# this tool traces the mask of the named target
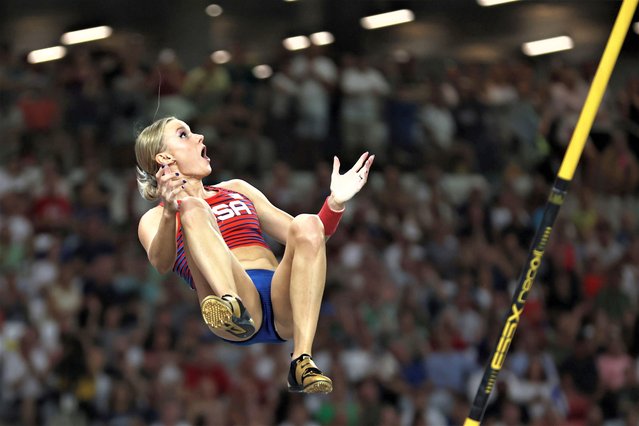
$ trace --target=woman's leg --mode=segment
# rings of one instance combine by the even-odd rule
[[[312,346],[315,335],[325,283],[326,273],[326,258],[324,228],[317,215],[305,215],[296,216],[291,224],[282,261],[276,270],[272,282],[271,295],[276,327],[282,337],[289,338],[292,334],[294,341],[293,358],[312,353]]]
[[[224,295],[239,297],[252,318],[255,318],[255,328],[260,329],[262,313],[259,295],[250,278],[225,243],[221,235],[215,218],[206,202],[198,198],[188,197],[183,200],[180,207],[180,216],[184,238],[184,244],[188,265],[194,280],[200,303],[209,296],[214,295],[220,297]],[[214,327],[215,332],[228,339],[237,340],[235,336]],[[215,303],[221,303],[216,299]]]
[[[311,357],[312,350],[326,278],[326,258],[324,228],[317,215],[300,215],[292,220],[283,258],[274,275],[271,290],[271,295],[276,327],[281,336],[289,337],[292,333],[294,340],[294,348],[288,378],[289,391],[309,393],[330,393],[333,388],[331,379],[324,375],[315,364]]]

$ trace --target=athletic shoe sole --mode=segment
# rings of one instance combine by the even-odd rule
[[[230,302],[214,295],[209,295],[202,300],[201,305],[201,310],[204,321],[209,326],[215,329],[226,331],[240,338],[250,337],[255,331],[255,327],[251,318],[247,315],[243,315],[239,312],[234,312]]]
[[[292,393],[321,393],[326,394],[332,392],[333,388],[332,383],[327,381],[317,381],[310,384],[305,387],[301,386],[294,386],[288,385],[288,391]]]

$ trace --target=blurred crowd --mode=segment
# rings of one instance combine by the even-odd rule
[[[62,61],[31,66],[8,45],[0,46],[0,425],[174,426],[195,425],[439,425],[462,425],[510,305],[511,295],[595,70],[593,63],[538,65],[521,61],[429,67],[425,59],[330,53],[313,48],[280,58],[268,79],[255,77],[250,55],[237,46],[229,63],[217,64],[205,57],[200,66],[183,67],[178,53],[167,49],[155,54],[135,41],[124,48],[77,47]],[[329,240],[327,285],[314,348],[314,360],[335,381],[332,395],[299,397],[285,390],[291,343],[240,348],[220,342],[202,323],[195,295],[179,278],[154,272],[137,240],[137,220],[151,206],[137,194],[133,145],[136,133],[155,118],[176,115],[205,136],[214,171],[207,183],[242,177],[263,191],[274,204],[292,214],[318,211],[329,190],[332,155],[338,155],[346,167],[364,150],[377,154],[368,186],[350,203],[337,233]],[[487,409],[484,424],[497,426],[534,425],[639,425],[639,73],[622,78],[613,77],[552,234],[513,343]],[[279,257],[284,248],[268,240]]]

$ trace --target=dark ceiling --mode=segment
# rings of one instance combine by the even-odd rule
[[[371,0],[301,0],[294,2],[279,0],[212,0],[225,8],[222,16],[213,19],[204,14],[204,8],[210,2],[199,0],[47,0],[1,0],[0,5],[0,38],[9,41],[17,50],[24,51],[57,44],[59,36],[64,31],[94,24],[107,24],[113,26],[116,35],[142,34],[152,48],[173,47],[189,61],[196,61],[214,49],[228,48],[239,41],[257,60],[269,62],[281,51],[281,39],[288,35],[308,34],[320,30],[330,30],[336,38],[333,48],[337,51],[358,50],[373,54],[387,54],[401,48],[422,57],[486,61],[521,57],[521,42],[559,35],[570,35],[574,40],[576,48],[569,52],[557,54],[564,58],[599,58],[621,3],[614,0],[579,0],[545,1],[528,0],[491,7],[481,7],[473,0],[380,1]],[[359,18],[367,14],[397,9],[410,8],[415,12],[416,20],[409,24],[368,31],[361,28]],[[631,30],[626,41],[624,55],[638,55],[639,36]]]

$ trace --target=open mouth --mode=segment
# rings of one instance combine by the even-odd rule
[[[201,157],[205,159],[210,161],[210,158],[206,155],[207,151],[207,150],[206,146],[203,146],[201,153]]]

